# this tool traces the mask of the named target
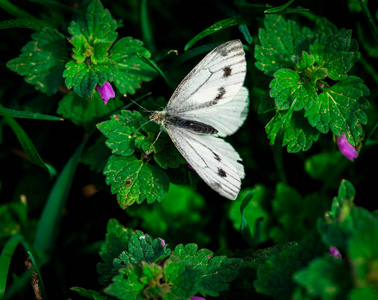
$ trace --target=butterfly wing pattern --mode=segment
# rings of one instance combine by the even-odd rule
[[[169,101],[165,110],[153,114],[151,118],[164,128],[179,151],[201,178],[213,189],[221,195],[232,200],[236,199],[241,187],[241,180],[245,175],[240,156],[229,143],[220,138],[235,133],[244,122],[247,116],[249,103],[248,90],[242,86],[246,75],[246,62],[243,47],[239,40],[232,40],[217,47],[205,56],[198,64],[183,80],[176,89]]]

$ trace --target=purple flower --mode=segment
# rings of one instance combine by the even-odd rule
[[[95,91],[98,92],[104,103],[107,104],[108,99],[116,97],[113,89],[110,83],[108,81],[102,86],[97,85],[95,88]]]
[[[160,238],[160,240],[162,241],[162,245],[164,248],[165,245],[165,241],[164,240]]]
[[[336,140],[340,151],[346,158],[352,161],[356,158],[358,157],[358,153],[355,148],[355,147],[350,144],[347,139],[346,136],[345,132],[343,132],[341,137],[338,136]]]
[[[342,257],[340,252],[336,247],[332,246],[330,246],[329,251],[330,256],[331,256],[335,258],[341,259],[341,257]]]
[[[206,300],[206,298],[201,297],[197,297],[196,296],[192,297],[189,299],[194,300]]]

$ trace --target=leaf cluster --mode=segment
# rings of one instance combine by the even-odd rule
[[[317,231],[312,236],[308,236],[296,244],[277,245],[273,248],[261,249],[251,254],[249,260],[250,266],[257,269],[257,278],[254,282],[254,286],[258,292],[272,297],[276,299],[333,299],[361,299],[365,297],[369,299],[375,299],[378,294],[376,277],[374,275],[377,269],[378,259],[378,247],[377,243],[378,227],[377,215],[353,204],[355,193],[354,189],[350,182],[343,180],[340,185],[338,196],[333,199],[331,210],[327,212],[325,217],[317,219]],[[331,247],[335,247],[341,252],[341,258],[332,256],[331,252],[327,253]]]
[[[334,25],[324,18],[317,19],[314,30],[305,27],[301,27],[294,21],[290,20],[286,21],[282,16],[268,15],[264,19],[265,28],[260,28],[259,33],[260,44],[255,49],[256,67],[267,75],[274,77],[270,84],[270,99],[263,99],[260,111],[266,112],[271,105],[265,102],[273,101],[275,114],[265,128],[272,146],[279,132],[283,129],[283,146],[287,145],[288,152],[306,151],[318,140],[320,132],[325,134],[330,131],[340,137],[344,131],[347,139],[353,146],[357,145],[363,135],[363,129],[361,125],[367,125],[367,117],[364,111],[369,107],[369,103],[365,97],[369,95],[369,91],[361,78],[348,74],[360,56],[357,42],[351,38],[351,30],[339,29]]]
[[[123,110],[121,114],[112,116],[111,120],[103,122],[97,125],[98,129],[104,134],[107,139],[106,144],[112,151],[112,155],[110,156],[104,169],[104,173],[106,176],[106,183],[111,186],[111,192],[117,195],[117,199],[119,204],[123,209],[135,203],[139,204],[146,200],[148,204],[164,199],[168,190],[170,182],[169,174],[163,169],[174,168],[178,168],[185,161],[166,135],[160,136],[157,141],[158,127],[156,124],[151,124],[143,125],[148,119],[140,114],[138,111],[129,111]]]
[[[9,61],[6,66],[13,71],[25,77],[25,81],[35,86],[37,90],[48,95],[54,94],[59,90],[68,92],[62,86],[64,82],[66,88],[71,89],[75,93],[69,93],[60,101],[58,112],[66,118],[71,120],[75,125],[84,125],[94,121],[122,106],[122,102],[116,99],[108,108],[101,102],[97,94],[93,97],[94,93],[96,86],[101,86],[108,82],[113,82],[121,95],[134,94],[136,89],[140,88],[143,81],[149,81],[157,75],[156,71],[147,64],[143,63],[138,55],[147,58],[151,58],[151,53],[144,47],[142,41],[128,37],[124,37],[117,40],[117,23],[108,10],[104,8],[99,0],[92,0],[84,11],[71,21],[68,30],[70,37],[67,45],[66,37],[56,29],[47,27],[38,32],[32,34],[32,40],[25,45],[20,56]],[[94,97],[93,101],[88,99]],[[68,45],[72,45],[72,50]]]
[[[99,280],[103,287],[102,291],[94,291],[76,287],[71,289],[90,299],[187,299],[199,293],[203,296],[219,296],[219,293],[228,289],[230,282],[236,278],[242,265],[242,260],[237,258],[228,258],[224,256],[214,256],[210,250],[204,249],[198,250],[197,244],[179,245],[172,251],[168,248],[160,238],[154,239],[140,231],[133,231],[121,225],[113,218],[108,224],[105,244],[101,247],[100,256],[104,262],[99,263],[97,269],[100,276]]]

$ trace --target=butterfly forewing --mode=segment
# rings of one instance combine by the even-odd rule
[[[183,80],[176,89],[171,98],[166,108],[169,113],[178,114],[195,110],[228,102],[236,95],[242,86],[244,81],[246,70],[246,63],[242,43],[238,40],[233,40],[219,46],[209,53],[205,57]]]

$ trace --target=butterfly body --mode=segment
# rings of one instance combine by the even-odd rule
[[[241,179],[245,177],[244,168],[239,162],[241,158],[231,145],[221,138],[233,134],[244,122],[248,113],[249,98],[247,89],[242,87],[246,72],[246,62],[242,45],[239,40],[233,40],[219,46],[209,53],[183,80],[176,89],[164,110],[154,112],[149,118],[162,126],[169,135],[175,146],[192,167],[207,184],[221,195],[229,199],[236,199],[241,187]]]

